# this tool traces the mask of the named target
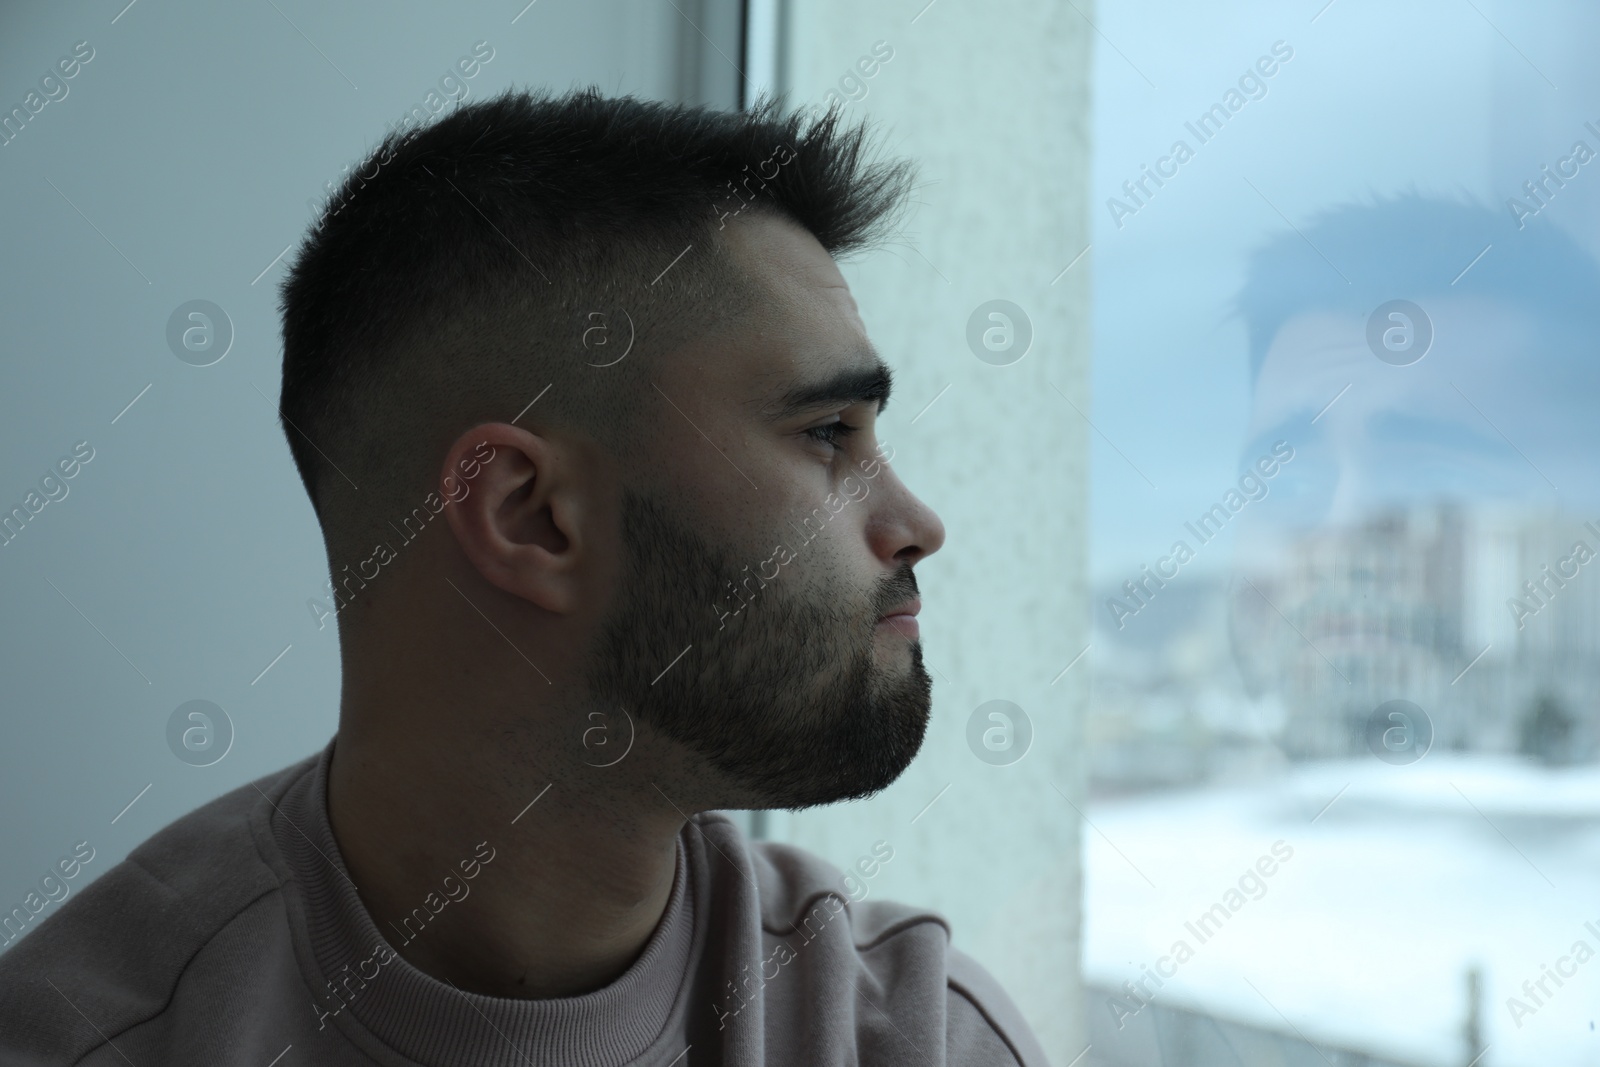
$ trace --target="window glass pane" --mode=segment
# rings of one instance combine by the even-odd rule
[[[1094,197],[1096,437],[1092,484],[1093,691],[1087,725],[1091,808],[1085,855],[1085,976],[1093,1052],[1107,1063],[1321,1062],[1309,1047],[1399,1063],[1589,1063],[1600,971],[1600,776],[1600,471],[1594,459],[1600,198],[1600,79],[1590,53],[1600,15],[1581,3],[1233,4],[1226,8],[1105,0],[1096,8]]]

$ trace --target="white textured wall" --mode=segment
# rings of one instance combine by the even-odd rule
[[[881,39],[895,50],[849,111],[879,121],[887,150],[917,159],[923,183],[899,244],[844,267],[874,341],[897,371],[896,395],[880,426],[903,480],[942,516],[949,535],[944,549],[919,567],[924,651],[935,685],[934,719],[924,751],[899,782],[873,801],[774,817],[771,832],[848,866],[880,837],[895,847],[895,858],[872,883],[872,895],[934,906],[952,920],[957,945],[977,956],[1007,986],[1058,1065],[1071,1063],[1086,1043],[1079,991],[1081,746],[1087,658],[1052,683],[1088,642],[1085,579],[1088,426],[1071,405],[1091,416],[1087,395],[1090,253],[1060,274],[1087,244],[1090,27],[1071,5],[1052,0],[935,0],[866,5],[854,0],[804,0],[789,11],[789,89],[794,103],[816,102]],[[1026,756],[1010,767],[985,764],[967,748],[966,721],[978,704],[997,698],[1013,701],[1030,715],[1036,735]],[[1029,354],[1009,367],[985,364],[967,347],[967,319],[979,303],[1008,299],[1025,310],[1035,331]]]

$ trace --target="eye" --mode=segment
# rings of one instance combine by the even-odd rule
[[[847,424],[841,421],[836,421],[818,426],[804,431],[806,435],[813,440],[837,447],[842,444],[845,439],[859,430],[859,427]]]

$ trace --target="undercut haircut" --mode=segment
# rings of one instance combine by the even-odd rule
[[[1233,308],[1244,320],[1248,334],[1251,381],[1257,379],[1272,341],[1284,324],[1298,314],[1323,311],[1366,314],[1396,297],[1423,301],[1442,296],[1467,296],[1501,300],[1527,308],[1545,338],[1540,350],[1550,352],[1553,366],[1571,369],[1589,362],[1587,340],[1600,325],[1600,263],[1552,223],[1539,218],[1520,226],[1515,216],[1482,205],[1409,193],[1358,203],[1345,203],[1323,211],[1301,229],[1280,234],[1252,252]]]
[[[784,218],[809,232],[833,256],[847,255],[877,245],[907,201],[915,176],[909,161],[871,159],[866,125],[842,124],[840,108],[786,114],[769,98],[745,113],[604,95],[590,87],[561,95],[515,90],[457,108],[425,127],[392,130],[328,201],[297,252],[280,289],[284,351],[280,416],[289,447],[324,534],[332,569],[373,553],[375,540],[395,544],[398,525],[437,490],[445,451],[463,432],[485,422],[512,422],[534,433],[564,433],[595,443],[625,466],[645,454],[669,403],[650,383],[658,362],[763,299],[757,285],[733,260],[721,234],[757,213]]]

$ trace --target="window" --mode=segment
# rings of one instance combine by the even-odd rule
[[[1600,487],[1593,449],[1600,181],[1588,172],[1600,144],[1591,8],[1572,3],[1364,5],[1347,2],[1206,7],[1107,0],[1096,6],[1093,193],[1095,329],[1090,583],[1094,624],[1087,812],[1083,962],[1092,1063],[1208,1064],[1326,1062],[1577,1064],[1591,1054],[1600,900],[1600,645],[1593,627],[1600,587],[1588,564],[1600,548]],[[1193,759],[1170,760],[1172,701],[1185,706]],[[1173,578],[1150,583],[1147,573],[1183,547],[1193,554]]]

